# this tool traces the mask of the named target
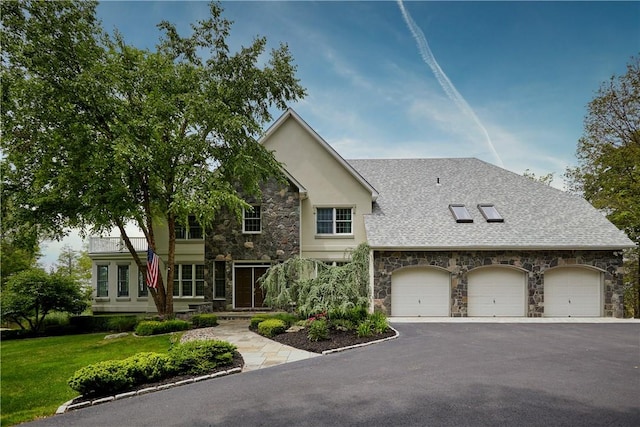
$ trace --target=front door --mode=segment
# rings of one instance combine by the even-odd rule
[[[236,265],[234,269],[234,288],[235,308],[259,308],[263,307],[264,301],[264,294],[261,288],[257,282],[260,277],[267,271],[268,266],[250,266]]]

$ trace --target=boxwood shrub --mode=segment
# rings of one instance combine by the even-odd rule
[[[287,330],[286,324],[283,320],[272,318],[274,319],[268,319],[263,321],[258,324],[258,332],[259,334],[270,338],[274,336],[285,332],[286,328]]]
[[[148,352],[139,353],[122,360],[109,360],[92,364],[77,370],[68,381],[70,387],[85,396],[103,396],[127,391],[137,386],[178,375],[193,374],[205,374],[212,371],[217,367],[231,364],[236,347],[232,344],[224,341],[192,341],[175,345],[168,353],[164,354]]]
[[[212,327],[218,325],[218,319],[217,315],[213,314],[197,314],[192,317],[191,320],[193,327],[197,328]]]
[[[174,319],[176,320],[158,321],[143,321],[138,324],[135,329],[135,334],[142,336],[147,336],[173,332],[186,330],[190,328],[190,323],[186,321]]]

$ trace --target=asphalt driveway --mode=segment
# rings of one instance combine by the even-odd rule
[[[394,325],[401,335],[398,339],[363,348],[239,374],[86,408],[32,423],[33,426],[251,426],[404,425],[427,426],[560,426],[640,426],[640,324],[488,324],[424,323]]]

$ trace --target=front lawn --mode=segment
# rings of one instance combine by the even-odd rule
[[[105,340],[105,333],[39,338],[6,341],[0,342],[1,365],[0,390],[1,426],[7,426],[54,414],[59,405],[77,396],[77,393],[68,386],[67,381],[75,371],[85,366],[99,361],[125,358],[139,352],[153,352],[164,353],[168,351],[172,340],[179,340],[179,335],[166,335],[150,337],[135,337],[131,335],[121,338]]]

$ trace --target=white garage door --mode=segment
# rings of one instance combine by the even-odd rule
[[[450,316],[450,274],[442,270],[426,268],[410,268],[394,272],[392,276],[391,299],[391,316]]]
[[[598,317],[602,315],[602,298],[601,273],[597,271],[583,268],[572,268],[560,268],[548,271],[544,275],[544,316],[549,317]]]
[[[483,268],[470,272],[468,276],[468,316],[472,317],[525,316],[526,302],[526,278],[525,273],[518,270],[503,268]]]

